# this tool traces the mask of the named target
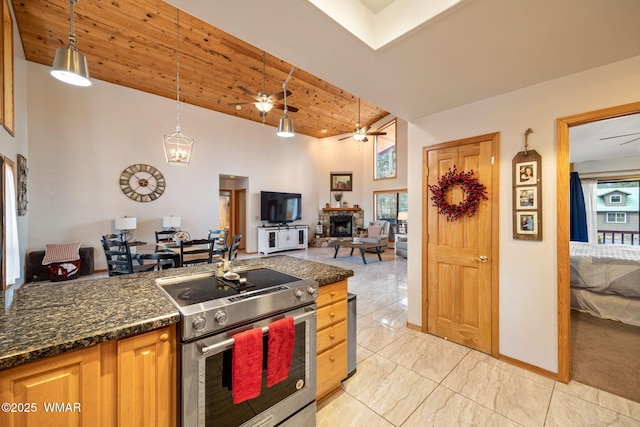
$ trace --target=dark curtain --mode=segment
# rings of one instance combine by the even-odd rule
[[[573,241],[588,242],[588,238],[586,212],[584,197],[581,182],[577,172],[571,172],[570,177],[570,240]]]

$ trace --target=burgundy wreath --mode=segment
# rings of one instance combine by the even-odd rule
[[[447,221],[452,221],[456,220],[465,214],[470,217],[476,213],[479,204],[481,200],[488,200],[485,185],[480,183],[476,178],[472,177],[474,171],[462,172],[457,172],[456,165],[445,174],[439,178],[437,185],[428,185],[433,194],[431,198],[433,205],[438,208],[438,213],[446,216]],[[456,205],[449,204],[446,200],[446,193],[448,189],[459,184],[465,194],[465,199]]]

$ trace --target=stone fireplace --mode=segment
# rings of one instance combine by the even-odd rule
[[[330,216],[329,237],[353,237],[353,219],[352,215],[333,215],[335,216]]]
[[[322,234],[310,233],[310,247],[323,247],[327,246],[329,241],[341,238],[348,238],[358,236],[358,227],[364,227],[364,217],[363,210],[359,208],[332,208],[328,207],[319,210],[319,222],[322,226]],[[340,234],[334,236],[334,231],[336,231],[336,224]],[[342,218],[338,220],[331,220],[335,217]]]

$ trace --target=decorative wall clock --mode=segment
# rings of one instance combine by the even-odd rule
[[[152,166],[144,164],[134,164],[122,171],[119,182],[121,189],[126,196],[135,201],[140,202],[147,202],[155,200],[161,196],[165,190],[166,184],[165,179],[161,172]]]

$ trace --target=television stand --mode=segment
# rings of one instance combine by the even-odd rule
[[[287,224],[281,225],[258,226],[258,252],[265,254],[282,251],[296,249],[306,249],[308,246],[308,235],[309,225],[298,225]]]

